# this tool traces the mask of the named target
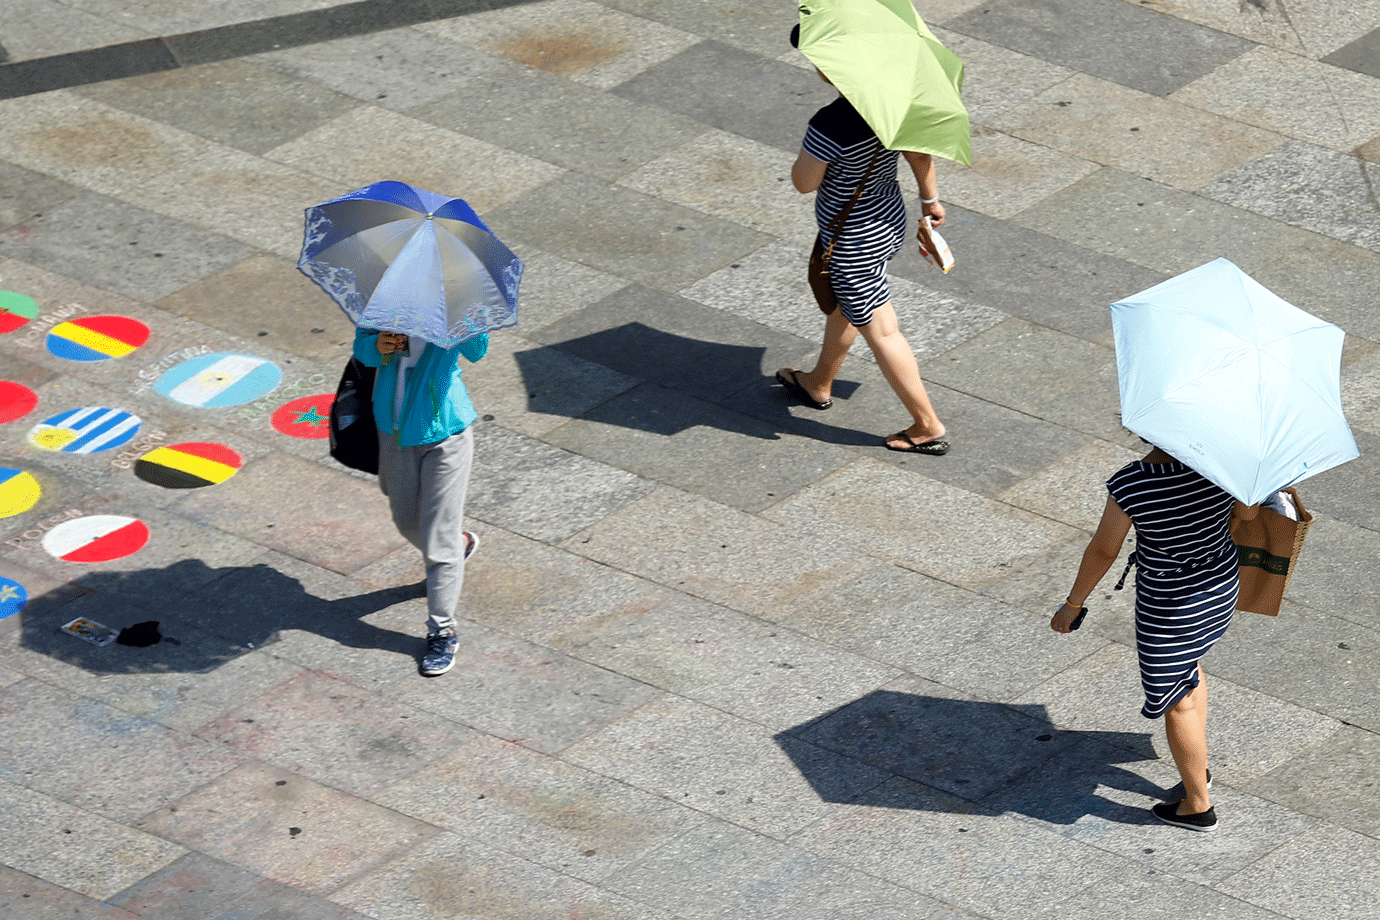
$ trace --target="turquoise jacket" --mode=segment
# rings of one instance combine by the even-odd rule
[[[375,422],[382,436],[395,436],[400,446],[415,446],[438,442],[462,431],[474,422],[477,416],[461,378],[462,370],[459,360],[462,356],[472,363],[484,358],[488,348],[488,334],[481,334],[447,350],[427,343],[416,365],[409,371],[405,387],[401,420],[393,419],[394,397],[400,360],[393,360],[385,364],[376,344],[377,330],[357,329],[353,349],[355,357],[368,366],[378,368],[373,397]]]

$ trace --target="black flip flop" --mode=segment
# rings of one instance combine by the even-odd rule
[[[904,439],[909,446],[903,447],[896,447],[884,442],[884,446],[889,450],[901,452],[911,452],[939,456],[948,452],[950,448],[950,442],[945,439],[941,439],[925,442],[917,442],[903,430],[891,436],[891,439]]]
[[[817,410],[824,410],[832,407],[832,398],[821,401],[816,401],[798,381],[798,370],[789,369],[789,378],[778,371],[774,377],[798,402]]]

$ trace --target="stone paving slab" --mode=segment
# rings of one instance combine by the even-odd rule
[[[1375,899],[1375,547],[1380,248],[1374,245],[1380,2],[1361,0],[1244,4],[1229,0],[927,0],[920,12],[965,65],[975,164],[937,167],[957,267],[941,275],[908,244],[888,268],[897,314],[955,446],[940,459],[882,450],[905,416],[864,343],[847,357],[827,414],[794,404],[770,376],[778,366],[810,367],[823,323],[804,281],[813,203],[787,180],[808,116],[833,95],[785,40],[795,5],[687,0],[261,0],[240,4],[20,0],[0,30],[0,290],[33,299],[39,314],[0,338],[0,376],[38,396],[0,426],[2,465],[32,472],[42,494],[1,522],[0,685],[10,772],[0,771],[0,913],[152,920],[599,916],[660,920],[711,918],[1309,918],[1362,916]],[[1363,457],[1302,484],[1315,523],[1279,619],[1243,615],[1208,659],[1218,832],[1192,836],[1152,821],[1147,806],[1180,793],[1159,725],[1140,718],[1130,591],[1100,584],[1080,634],[1048,632],[1102,508],[1105,478],[1143,449],[1119,424],[1108,304],[1220,255],[1347,333],[1342,390]],[[393,531],[374,480],[327,461],[318,421],[350,347],[351,325],[296,269],[304,207],[384,177],[464,195],[525,261],[521,318],[466,375],[480,418],[466,527],[481,537],[459,613],[460,664],[438,681],[417,677],[425,617],[422,561]],[[248,403],[205,409],[161,397],[153,382],[186,360],[217,351],[275,363],[282,380]],[[103,456],[44,451],[28,437],[36,423],[76,404],[126,408],[142,419],[137,440]],[[153,445],[216,440],[241,455],[239,472],[211,488],[168,489],[135,475],[133,462]],[[56,559],[41,543],[65,521],[93,513],[137,516],[152,536],[138,553],[89,565]],[[105,313],[147,325],[148,342],[121,359],[74,362],[49,349],[59,322]],[[157,619],[164,642],[96,648],[58,629],[78,615],[121,628]]]

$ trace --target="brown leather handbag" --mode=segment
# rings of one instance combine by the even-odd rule
[[[829,263],[843,225],[862,192],[884,147],[879,142],[862,180],[847,204],[826,228],[830,235],[830,242],[827,248],[823,244],[824,233],[817,236],[810,256],[807,279],[822,312],[826,315],[832,314],[839,306],[829,278]]]

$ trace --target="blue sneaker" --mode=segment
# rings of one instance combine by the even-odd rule
[[[430,677],[442,675],[453,667],[455,654],[458,646],[458,639],[454,633],[448,634],[437,634],[428,636],[426,643],[426,652],[419,667],[421,675]]]

